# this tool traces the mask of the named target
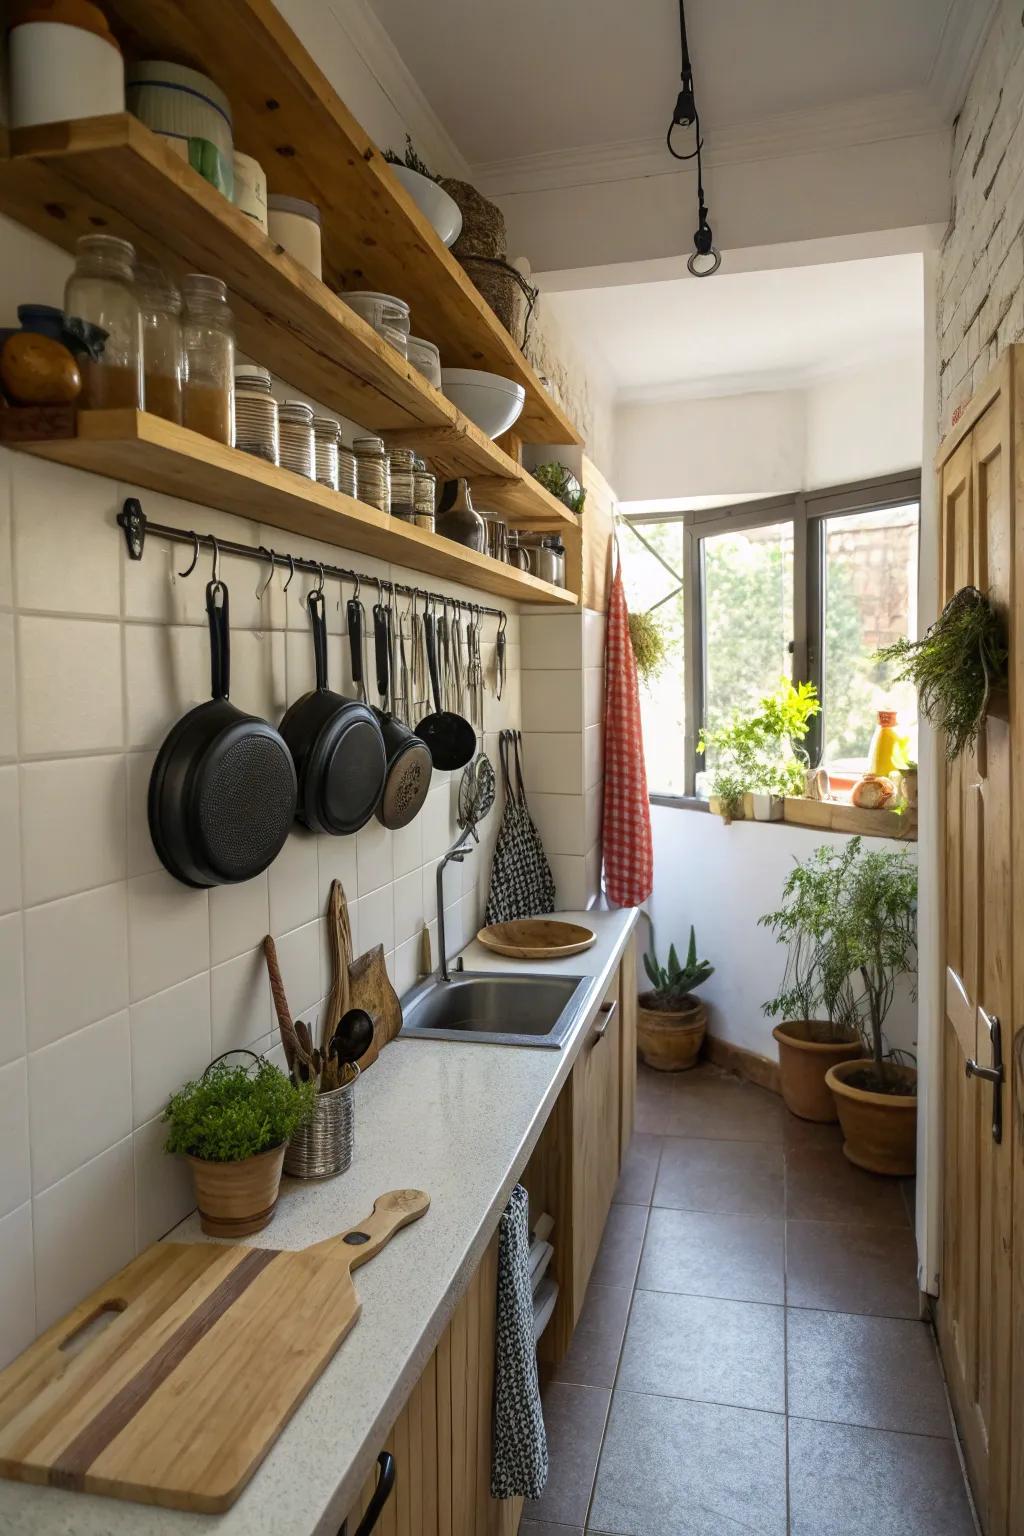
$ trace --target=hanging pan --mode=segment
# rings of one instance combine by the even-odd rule
[[[211,645],[211,699],[194,708],[176,723],[162,745],[151,774],[148,798],[148,817],[153,844],[164,866],[177,880],[196,888],[250,880],[268,867],[284,845],[296,811],[296,777],[291,754],[280,734],[266,721],[246,714],[229,702],[230,661],[228,591],[219,578],[219,551],[215,551],[214,579],[206,586],[206,603]]]
[[[312,628],[317,686],[291,706],[281,722],[281,733],[294,757],[298,780],[298,817],[310,830],[337,835],[353,834],[369,821],[380,799],[385,773],[385,746],[374,711],[365,702],[350,700],[328,689],[325,607],[321,585],[308,594],[307,604]]]
[[[435,768],[452,771],[463,768],[473,758],[476,748],[476,733],[472,725],[462,715],[441,708],[434,613],[427,611],[423,620],[428,668],[434,704],[434,713],[428,715],[416,726],[416,734],[428,745]]]
[[[420,810],[430,787],[433,765],[430,747],[388,710],[390,686],[390,612],[378,601],[373,610],[376,677],[381,706],[376,712],[386,751],[387,765],[383,793],[377,809],[378,820],[387,828],[396,830],[409,824]]]

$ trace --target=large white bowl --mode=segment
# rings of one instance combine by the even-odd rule
[[[507,431],[519,418],[525,403],[525,388],[520,384],[489,372],[469,369],[443,368],[442,373],[442,392],[459,410],[493,440]]]
[[[445,246],[450,247],[458,238],[462,228],[462,214],[458,205],[446,191],[431,179],[402,165],[391,164],[392,170],[433,227]]]

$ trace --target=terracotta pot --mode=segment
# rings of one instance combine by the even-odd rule
[[[640,995],[638,1002],[637,1027],[638,1044],[641,1058],[648,1066],[660,1071],[682,1071],[695,1067],[706,1032],[707,1016],[705,1005],[694,998],[689,1008],[676,1011],[667,1011],[650,1008],[646,1002],[653,995],[648,992]]]
[[[827,1021],[787,1020],[773,1028],[772,1034],[778,1046],[781,1094],[788,1109],[802,1119],[822,1123],[835,1122],[838,1117],[834,1098],[826,1083],[826,1073],[835,1064],[860,1058],[863,1054],[861,1040],[854,1034],[842,1041],[816,1040],[814,1034],[827,1034],[832,1028]]]
[[[185,1155],[192,1171],[196,1199],[203,1231],[213,1236],[232,1237],[254,1233],[267,1226],[272,1218],[278,1197],[286,1145],[282,1145],[234,1163],[210,1161]]]
[[[825,1079],[835,1098],[844,1137],[844,1153],[851,1162],[872,1172],[895,1176],[913,1176],[916,1165],[916,1131],[917,1123],[916,1068],[891,1066],[887,1068],[905,1087],[907,1092],[897,1095],[876,1093],[851,1086],[846,1079],[864,1067],[864,1062],[848,1061],[830,1068]]]

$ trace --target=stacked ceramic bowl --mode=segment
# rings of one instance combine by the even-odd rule
[[[375,292],[346,292],[342,294],[343,301],[358,314],[385,340],[398,350],[404,358],[408,356],[408,340],[410,329],[410,306],[399,298]]]
[[[512,426],[522,412],[525,402],[525,390],[522,385],[498,375],[480,370],[445,367],[442,371],[442,389],[447,398],[478,427],[492,439],[498,437]]]
[[[211,79],[195,70],[170,61],[150,60],[129,65],[126,76],[128,109],[154,131],[167,138],[171,145],[202,176],[230,199],[233,194],[233,130],[230,104],[227,97]]]

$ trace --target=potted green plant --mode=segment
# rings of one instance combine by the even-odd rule
[[[276,1067],[250,1051],[254,1064],[229,1065],[223,1056],[216,1059],[197,1080],[189,1081],[171,1097],[163,1118],[170,1126],[165,1150],[185,1156],[191,1170],[203,1231],[215,1236],[238,1236],[258,1231],[270,1223],[277,1201],[285,1150],[289,1137],[312,1117],[316,1100],[316,1083],[295,1084]]]
[[[712,808],[728,823],[743,816],[745,797],[751,795],[751,814],[758,820],[772,820],[781,818],[784,797],[804,793],[809,759],[801,745],[808,732],[811,718],[821,710],[814,685],[806,682],[796,685],[784,678],[775,692],[762,697],[755,712],[735,711],[730,724],[701,732],[697,749],[712,758],[709,788]]]
[[[713,974],[714,968],[705,960],[699,960],[694,928],[691,924],[686,963],[680,966],[674,944],[670,946],[667,965],[663,967],[658,963],[653,943],[650,952],[644,955],[644,967],[652,988],[640,994],[638,1001],[637,1035],[640,1054],[646,1064],[659,1071],[682,1071],[695,1065],[706,1032],[707,1016],[705,1005],[691,994]]]

